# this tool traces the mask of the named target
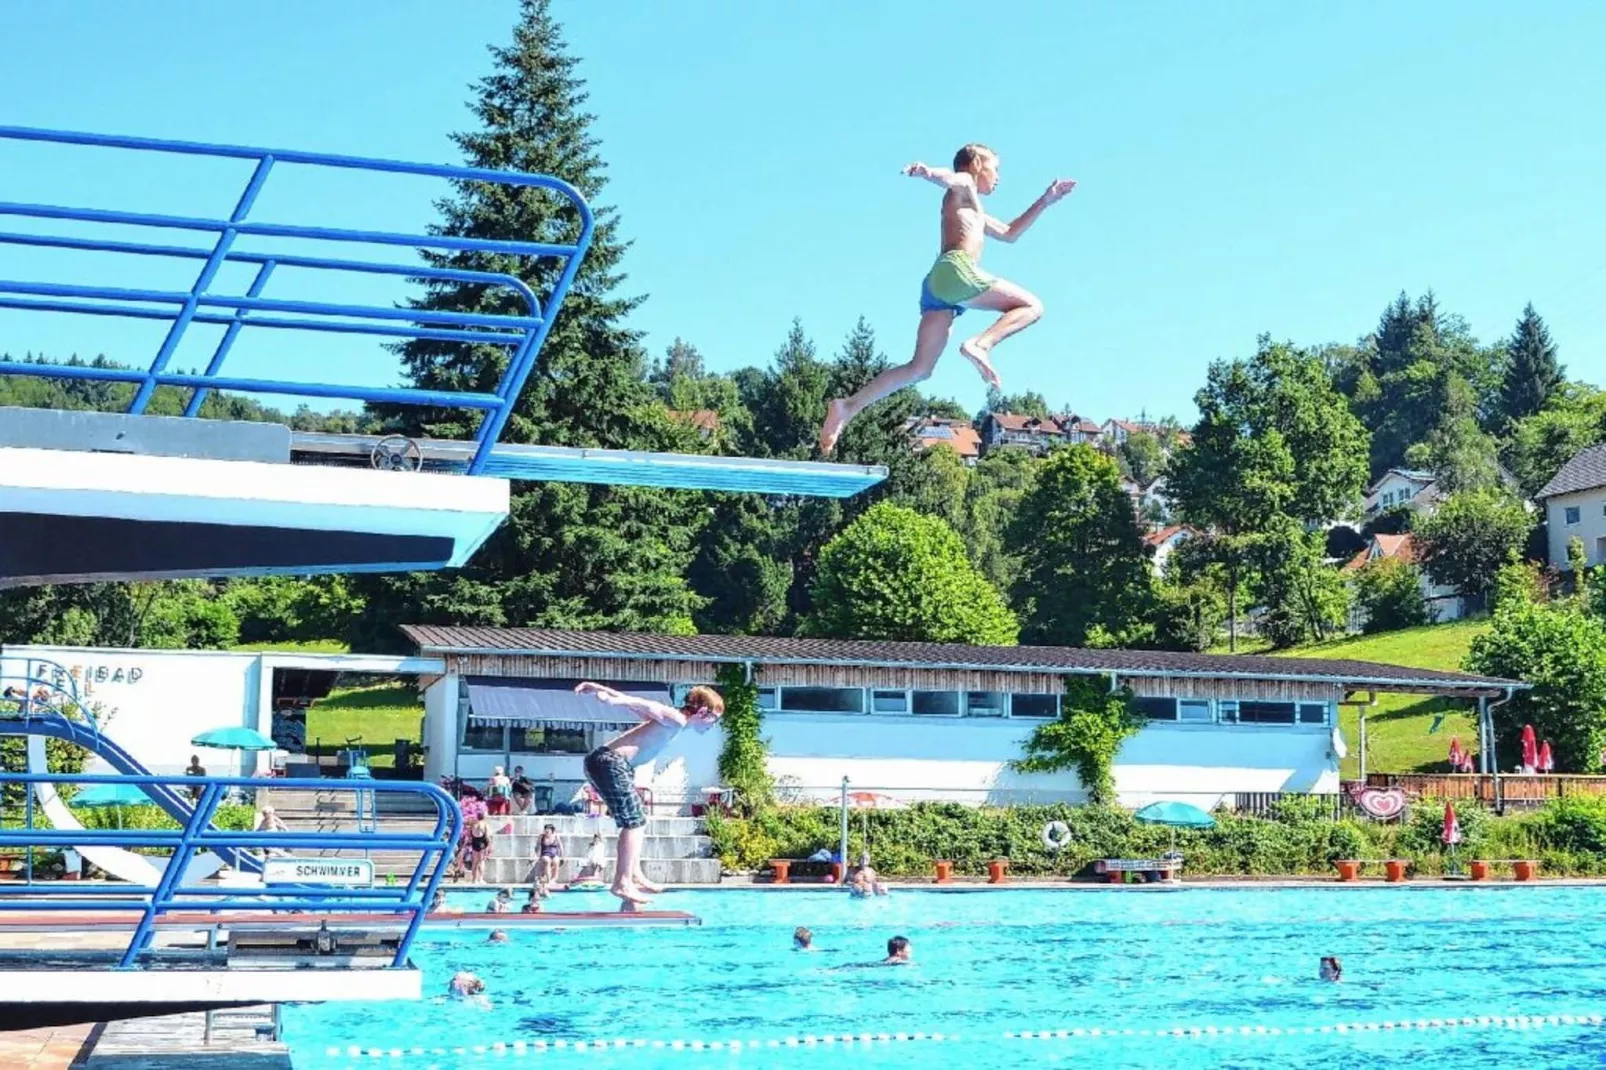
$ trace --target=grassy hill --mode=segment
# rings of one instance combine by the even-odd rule
[[[1372,772],[1415,772],[1448,771],[1447,754],[1451,738],[1459,736],[1463,743],[1477,740],[1475,710],[1469,703],[1404,695],[1379,695],[1377,706],[1368,711],[1368,769]],[[1461,670],[1472,641],[1491,627],[1488,619],[1477,619],[1369,636],[1358,636],[1277,652],[1277,656],[1349,659],[1451,671]],[[1342,764],[1342,774],[1347,778],[1359,774],[1358,713],[1353,707],[1341,709],[1341,724],[1349,751]],[[1428,734],[1436,713],[1447,712],[1437,733]]]

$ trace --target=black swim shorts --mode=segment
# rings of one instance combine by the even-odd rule
[[[646,824],[646,818],[636,789],[634,770],[629,761],[617,752],[604,745],[593,750],[585,759],[584,768],[588,778],[606,805],[620,829],[640,828]]]

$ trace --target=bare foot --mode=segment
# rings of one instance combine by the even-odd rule
[[[628,900],[622,900],[619,912],[625,914],[636,914],[642,912],[642,907],[639,903]]]
[[[637,874],[633,879],[634,885],[646,893],[655,894],[662,894],[665,890],[664,886],[655,883],[650,881],[641,874]]]
[[[848,414],[845,400],[835,399],[829,402],[825,421],[819,439],[819,444],[822,454],[830,455],[848,419]]]
[[[611,889],[611,893],[625,902],[643,905],[650,902],[632,882],[616,881]]]
[[[960,353],[972,363],[990,387],[997,389],[1003,388],[1001,378],[988,360],[988,348],[981,346],[976,337],[963,342],[959,348]]]

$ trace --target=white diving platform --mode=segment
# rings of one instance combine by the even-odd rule
[[[514,480],[569,482],[841,498],[851,497],[885,480],[889,471],[883,466],[706,455],[528,445],[496,445],[491,451],[484,474]],[[294,432],[290,449],[299,459],[331,462],[344,458],[364,464],[383,440],[376,436]],[[416,440],[418,459],[424,469],[462,470],[477,448],[470,442],[423,438]]]
[[[264,461],[0,447],[0,587],[45,583],[253,574],[423,570],[462,566],[507,517],[511,488],[503,478],[299,465]]]

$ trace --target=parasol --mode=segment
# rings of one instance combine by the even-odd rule
[[[1549,740],[1542,742],[1538,753],[1537,770],[1542,773],[1549,773],[1553,771],[1555,765]]]
[[[1521,763],[1523,772],[1531,774],[1536,770],[1538,763],[1537,749],[1535,732],[1531,724],[1525,724],[1522,729],[1521,738],[1522,756]]]

